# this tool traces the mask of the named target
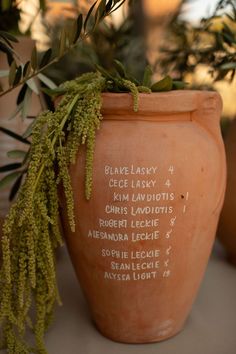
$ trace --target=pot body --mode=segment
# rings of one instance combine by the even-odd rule
[[[236,146],[236,121],[234,120],[231,125],[227,134],[225,138],[225,145],[227,164],[227,185],[224,203],[220,218],[218,230],[217,234],[220,241],[225,248],[227,252],[229,261],[235,265],[236,265],[236,221],[235,217],[236,203]]]
[[[132,97],[128,94],[103,94],[103,117],[102,126],[97,135],[94,161],[93,190],[91,199],[86,201],[84,195],[84,171],[85,157],[83,153],[79,154],[76,163],[70,169],[74,196],[75,214],[77,218],[76,233],[71,233],[68,227],[64,208],[63,221],[67,243],[75,270],[90,307],[94,321],[101,333],[113,340],[130,343],[143,343],[163,340],[174,335],[181,330],[192,305],[205,270],[214,239],[219,213],[222,205],[225,187],[225,161],[224,150],[219,128],[219,120],[221,109],[221,101],[218,94],[213,92],[180,91],[176,92],[151,94],[140,94],[139,113],[132,112]]]

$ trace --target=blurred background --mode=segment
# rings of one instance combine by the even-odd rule
[[[236,93],[235,80],[236,58],[236,3],[231,0],[125,0],[124,5],[103,21],[85,41],[43,72],[45,76],[36,82],[36,87],[31,87],[30,97],[24,98],[20,111],[16,111],[19,101],[20,88],[0,99],[0,125],[21,135],[37,114],[46,107],[52,108],[52,102],[40,89],[46,82],[51,88],[86,71],[94,70],[94,64],[98,64],[111,71],[114,59],[120,60],[131,74],[138,78],[142,77],[146,65],[150,64],[154,72],[154,79],[159,79],[168,74],[177,80],[186,81],[188,89],[218,90],[223,97],[223,108],[221,124],[226,147],[228,167],[228,181],[225,206],[223,210],[218,235],[228,250],[232,261],[236,261],[236,224],[234,214],[236,207],[236,126],[234,122],[236,111]],[[94,1],[72,0],[65,1],[33,0],[2,0],[0,7],[0,30],[12,33],[20,39],[14,48],[24,63],[30,57],[35,44],[39,55],[49,48],[56,52],[60,38],[59,34],[62,27],[66,25],[69,30],[73,19],[77,18],[79,13],[86,14]],[[12,139],[0,132],[0,166],[9,163],[8,151],[19,147],[25,149],[21,142]],[[8,195],[12,185],[0,190],[0,215],[3,219],[9,207]],[[0,86],[3,90],[8,85],[5,77],[9,67],[3,51],[0,55]]]
[[[140,78],[147,63],[151,63],[155,73],[154,77],[160,77],[167,73],[178,78],[184,79],[192,87],[219,89],[224,101],[223,117],[231,118],[235,115],[236,103],[232,98],[235,93],[231,84],[229,76],[222,76],[217,79],[213,72],[209,69],[215,64],[214,52],[219,51],[219,43],[215,46],[216,37],[221,34],[223,21],[232,32],[234,37],[236,26],[233,15],[233,20],[226,16],[233,12],[234,1],[210,0],[127,0],[122,7],[103,22],[88,40],[67,55],[57,64],[50,67],[45,73],[57,84],[72,78],[81,73],[95,68],[93,63],[97,63],[108,69],[112,67],[114,57],[123,62],[133,75]],[[78,1],[20,0],[14,1],[2,0],[0,11],[0,30],[9,31],[22,37],[35,41],[38,51],[44,51],[50,47],[56,48],[59,37],[60,29],[66,24],[70,27],[71,20],[76,18],[80,12],[86,14],[93,1]],[[234,49],[234,43],[226,43],[225,36],[223,39],[228,46],[221,49],[229,55]],[[28,41],[25,47],[30,46]]]

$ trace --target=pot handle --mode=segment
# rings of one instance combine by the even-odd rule
[[[198,95],[199,104],[197,109],[191,112],[191,120],[197,122],[203,129],[207,131],[216,143],[218,149],[220,161],[220,166],[222,166],[220,173],[219,179],[220,183],[219,188],[220,193],[216,203],[213,213],[218,213],[221,209],[223,204],[226,186],[226,159],[224,145],[219,124],[221,116],[222,108],[222,100],[220,95],[216,92],[208,92],[206,96],[206,92],[199,92]]]

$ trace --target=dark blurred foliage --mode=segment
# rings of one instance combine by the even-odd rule
[[[18,5],[19,5],[21,0],[0,0],[0,30],[3,31],[10,32],[16,35],[20,33],[18,26],[18,22],[20,18],[20,14],[21,10]],[[46,0],[39,0],[39,9],[43,14],[46,10]]]
[[[53,109],[53,104],[46,92],[57,88],[55,84],[45,74],[45,69],[52,66],[56,63],[56,82],[61,82],[69,78],[71,74],[73,79],[76,74],[92,67],[92,56],[97,59],[99,64],[103,59],[108,68],[113,59],[108,57],[109,52],[112,47],[115,51],[116,46],[125,47],[129,44],[130,36],[130,32],[134,29],[133,25],[122,26],[117,29],[112,25],[100,24],[127,1],[125,0],[100,0],[89,7],[85,14],[80,13],[75,19],[71,21],[69,31],[65,22],[60,20],[61,24],[60,29],[56,29],[57,34],[56,39],[52,41],[53,46],[40,54],[35,46],[32,50],[28,60],[22,64],[20,57],[13,47],[16,42],[20,45],[21,40],[16,38],[11,32],[11,30],[9,22],[5,31],[0,30],[0,54],[7,55],[9,70],[0,70],[0,77],[6,78],[7,87],[0,90],[0,97],[6,95],[17,87],[21,87],[17,96],[16,107],[12,115],[9,119],[20,115],[23,120],[27,118],[36,118],[28,114],[31,103],[32,94],[38,95],[41,101],[41,94],[45,92],[45,99],[48,106]],[[0,188],[14,181],[9,198],[12,199],[16,194],[23,180],[23,177],[27,172],[30,154],[28,149],[28,153],[21,151],[14,152],[14,158],[19,158],[19,153],[22,161],[9,164],[0,167],[0,173],[10,172],[0,180]],[[30,139],[35,122],[33,119],[21,137],[18,133],[0,126],[0,131],[10,137],[23,143],[30,148]],[[7,11],[11,11],[12,1],[5,0],[4,5],[1,9],[3,14]],[[45,2],[41,0],[38,10],[42,13],[45,9]],[[127,34],[127,40],[121,41],[123,34]],[[83,69],[79,68],[80,62],[83,62]],[[79,45],[79,49],[77,49],[77,44],[84,43]],[[156,89],[162,88],[160,84]],[[123,65],[117,62],[116,65]],[[173,87],[175,84],[171,81]],[[102,33],[98,33],[101,29]],[[87,42],[83,41],[87,38]],[[75,57],[77,61],[73,61]]]
[[[94,70],[94,65],[97,64],[108,70],[112,70],[114,63],[114,59],[120,60],[125,66],[130,73],[138,79],[141,79],[144,70],[147,65],[143,23],[143,17],[141,1],[130,1],[129,6],[128,15],[120,25],[116,26],[112,20],[103,21],[95,30],[87,41],[77,47],[75,50],[47,70],[47,74],[58,84],[66,80],[71,79],[84,72]],[[59,26],[52,29],[53,39],[52,46],[56,45],[58,39],[57,35]],[[71,25],[68,21],[68,27]]]
[[[10,31],[14,33],[18,33],[18,23],[20,16],[20,11],[16,6],[16,1],[0,1],[0,30],[3,31]]]
[[[192,73],[198,64],[207,64],[214,80],[221,80],[226,78],[230,81],[234,78],[236,66],[236,5],[235,1],[229,0],[222,0],[217,3],[216,8],[212,16],[206,19],[202,19],[198,26],[193,26],[190,22],[182,21],[179,13],[171,23],[168,35],[168,44],[162,50],[161,60],[159,64],[162,69],[163,73],[169,72],[173,72],[177,78],[183,79],[187,73]]]

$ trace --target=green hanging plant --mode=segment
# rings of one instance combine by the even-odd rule
[[[55,90],[47,90],[53,96],[64,95],[54,112],[47,111],[39,115],[34,124],[31,136],[31,146],[26,158],[24,154],[24,161],[28,161],[27,173],[20,188],[16,202],[12,206],[4,224],[2,243],[3,263],[0,273],[0,317],[2,346],[7,348],[9,354],[38,352],[36,353],[47,353],[44,343],[44,334],[52,320],[55,303],[60,303],[56,276],[55,249],[62,244],[62,238],[60,233],[57,189],[59,184],[63,186],[66,199],[68,217],[71,230],[75,231],[74,208],[73,196],[68,166],[75,161],[79,147],[85,144],[86,150],[85,196],[89,200],[92,190],[93,160],[96,130],[100,128],[102,98],[101,93],[105,91],[116,92],[132,92],[134,112],[138,110],[138,104],[139,92],[164,91],[171,89],[175,86],[170,76],[151,86],[151,69],[147,68],[144,75],[143,84],[138,82],[127,74],[121,63],[116,61],[116,70],[114,75],[99,67],[97,72],[85,74],[74,80],[65,83]],[[35,344],[32,348],[25,340],[27,328],[32,328],[35,338]],[[12,132],[7,131],[8,135],[15,136]],[[33,307],[35,311],[28,311]]]

